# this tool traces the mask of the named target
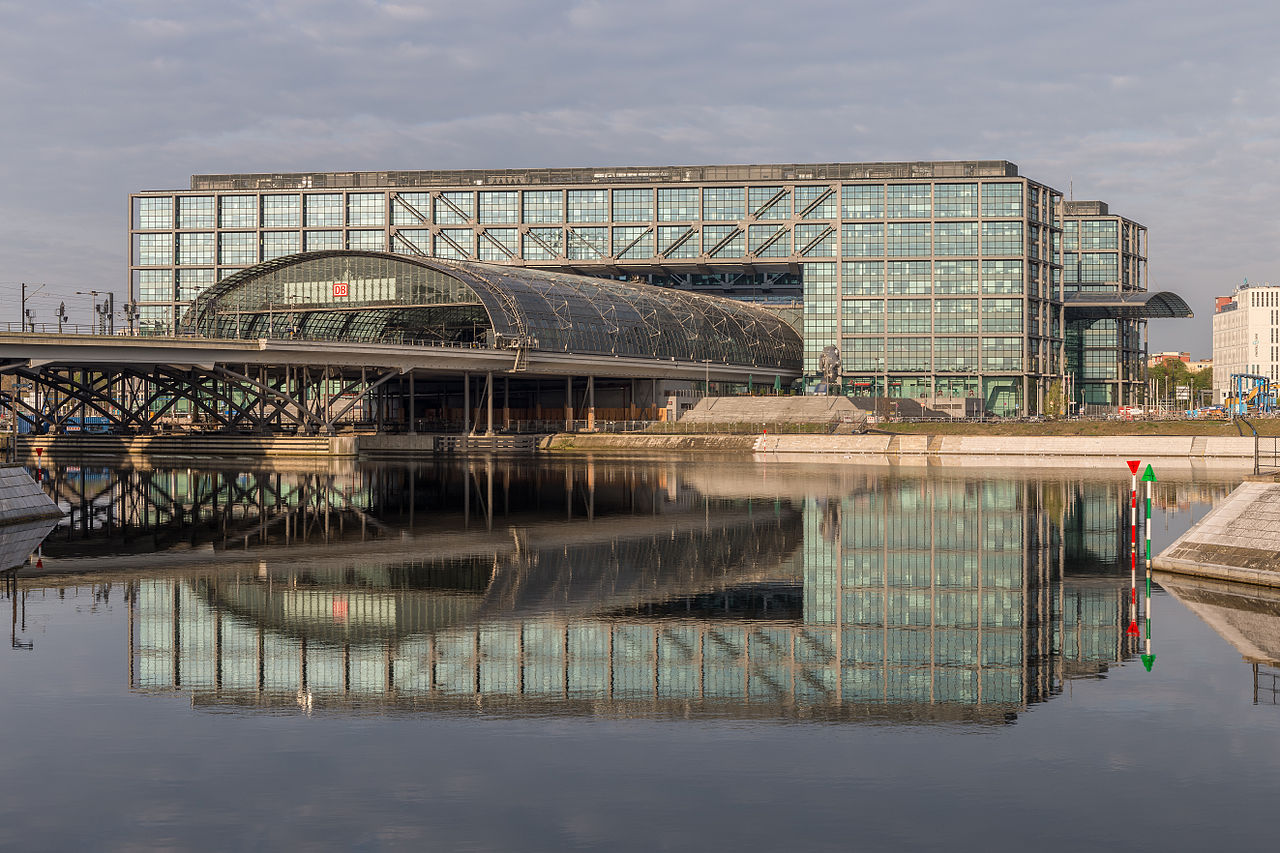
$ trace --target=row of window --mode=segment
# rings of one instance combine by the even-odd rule
[[[989,372],[1021,371],[1023,363],[1023,339],[1019,337],[925,337],[914,336],[898,338],[845,338],[842,343],[842,367],[845,372],[909,371],[926,372],[973,371]]]
[[[735,225],[575,227],[488,228],[478,232],[470,228],[402,228],[393,233],[391,251],[406,254],[489,261],[619,258],[626,261],[659,257],[671,259],[745,257],[834,257],[838,250],[849,257],[1023,256],[1023,223],[1014,221],[990,222],[845,224],[839,231],[825,223],[800,223],[789,229],[780,225],[749,225],[745,230]],[[246,265],[298,252],[337,249],[387,251],[387,236],[384,230],[353,230],[341,231],[252,231],[135,233],[133,258],[138,266],[220,264]],[[1092,266],[1081,265],[1081,274],[1095,274]],[[1093,265],[1094,257],[1086,254],[1083,258]],[[1112,268],[1099,264],[1100,274]]]
[[[138,197],[135,202],[134,228],[144,230],[177,229],[273,227],[407,226],[422,224],[551,224],[571,222],[738,221],[750,216],[760,220],[905,219],[1001,217],[1024,217],[1024,185],[1016,183],[925,184],[828,186],[696,187],[627,189],[449,191],[388,193],[376,192]],[[1042,193],[1034,188],[1026,188],[1033,197]]]

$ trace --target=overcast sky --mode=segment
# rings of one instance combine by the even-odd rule
[[[1093,1],[1048,4],[1009,0],[876,3],[787,0],[774,2],[483,0],[432,2],[357,0],[50,0],[45,4],[0,0],[0,296],[0,321],[18,321],[18,281],[47,283],[34,304],[45,318],[64,297],[75,321],[83,320],[89,303],[76,290],[114,290],[122,303],[127,285],[127,193],[138,190],[186,188],[192,173],[1007,158],[1029,176],[1083,199],[1099,199],[1149,227],[1152,288],[1175,290],[1192,304],[1196,320],[1153,322],[1150,347],[1209,355],[1211,300],[1242,281],[1275,281],[1280,150],[1280,11],[1266,2]]]

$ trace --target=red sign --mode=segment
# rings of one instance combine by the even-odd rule
[[[349,287],[348,283],[342,282],[334,282],[332,288],[332,294],[333,298],[347,298],[349,295]]]

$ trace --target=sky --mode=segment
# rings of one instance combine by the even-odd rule
[[[1149,285],[1184,296],[1197,318],[1151,323],[1150,348],[1209,356],[1212,299],[1241,283],[1280,282],[1275,256],[1280,188],[1280,8],[1259,1],[1085,0],[1054,4],[1007,0],[721,2],[717,0],[384,2],[377,0],[51,0],[41,4],[0,0],[0,324],[19,321],[19,282],[31,282],[31,307],[50,322],[61,300],[76,323],[88,316],[89,290],[114,291],[119,305],[127,289],[128,194],[137,190],[187,188],[193,173],[1008,159],[1024,174],[1079,200],[1098,199],[1149,228]]]

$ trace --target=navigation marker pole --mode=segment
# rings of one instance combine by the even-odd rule
[[[1151,576],[1152,564],[1151,533],[1152,503],[1152,483],[1158,479],[1149,463],[1141,479],[1146,485],[1146,568],[1145,613],[1145,653],[1140,656],[1147,671],[1151,670],[1156,656],[1152,653],[1151,620],[1151,590],[1152,580]]]
[[[1136,545],[1137,531],[1137,510],[1136,495],[1137,473],[1140,466],[1140,460],[1128,460],[1126,464],[1131,472],[1131,493],[1130,497],[1131,519],[1130,539],[1131,563],[1131,587],[1130,620],[1126,633],[1130,636],[1138,637],[1139,631],[1136,619],[1137,612],[1136,603],[1136,561],[1137,549]]]

